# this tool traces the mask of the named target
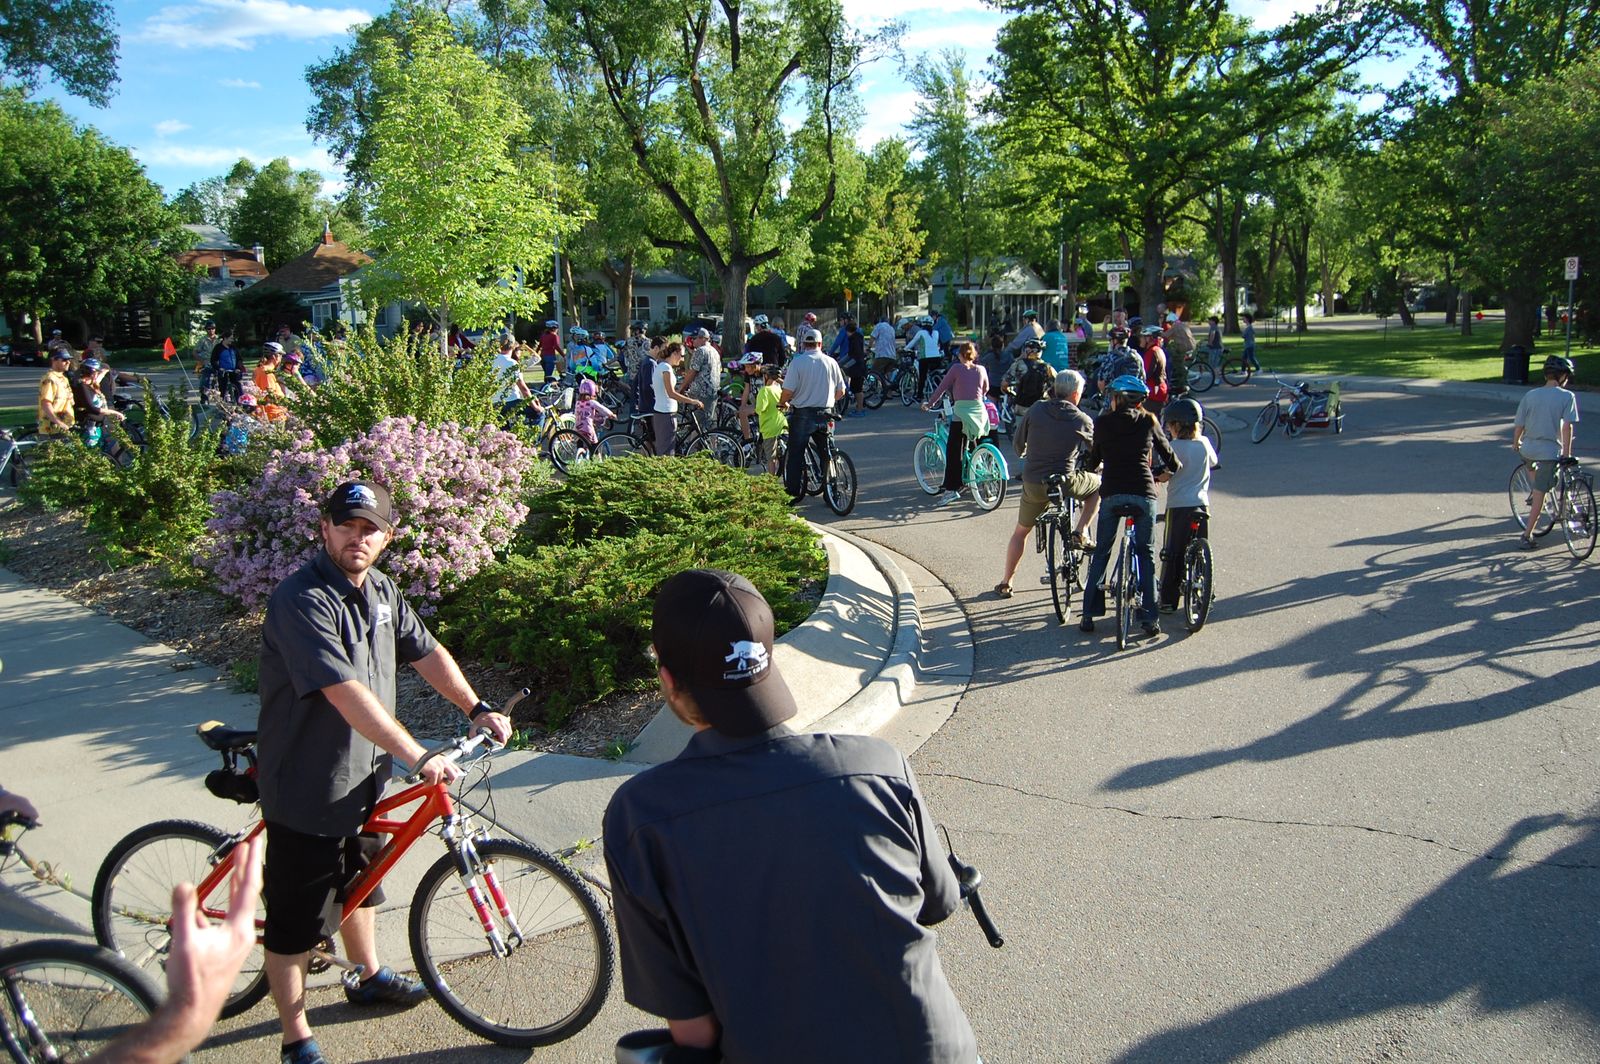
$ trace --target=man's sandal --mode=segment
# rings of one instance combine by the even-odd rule
[[[1001,583],[994,586],[994,592],[999,598],[1008,599],[1013,596],[1013,587],[1008,583]]]

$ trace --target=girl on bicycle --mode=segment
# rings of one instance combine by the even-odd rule
[[[1143,381],[1129,374],[1111,381],[1112,407],[1096,420],[1092,444],[1082,468],[1101,471],[1100,508],[1080,631],[1094,632],[1094,619],[1105,612],[1105,590],[1103,584],[1119,522],[1127,511],[1133,515],[1133,549],[1138,560],[1141,627],[1146,636],[1159,635],[1152,540],[1156,492],[1151,466],[1152,453],[1157,454],[1174,474],[1184,467],[1153,416],[1141,407],[1150,393]]]
[[[598,400],[598,387],[593,380],[585,378],[579,382],[577,391],[578,399],[574,409],[574,428],[590,447],[596,445],[598,441],[597,424],[615,420],[617,415]]]
[[[978,354],[975,345],[969,341],[958,341],[954,345],[958,360],[946,373],[943,379],[921,410],[927,411],[947,395],[954,401],[954,415],[949,426],[942,494],[937,501],[937,505],[948,505],[960,500],[963,480],[963,458],[966,441],[970,439],[974,445],[990,432],[990,421],[983,401],[989,389],[988,372],[977,363]]]
[[[654,454],[668,456],[675,455],[677,415],[680,402],[703,410],[703,403],[678,390],[676,373],[683,360],[683,345],[677,341],[666,345],[662,358],[655,365],[653,380],[654,408],[652,415],[652,424],[654,432]]]
[[[1194,399],[1183,397],[1170,403],[1162,414],[1173,451],[1181,463],[1180,472],[1160,472],[1155,479],[1167,483],[1167,504],[1160,584],[1160,612],[1171,613],[1177,610],[1185,556],[1191,538],[1190,521],[1196,514],[1200,519],[1198,536],[1208,536],[1210,472],[1220,464],[1210,442],[1199,432],[1203,411]]]

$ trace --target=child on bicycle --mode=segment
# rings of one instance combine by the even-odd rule
[[[1514,418],[1513,447],[1531,468],[1533,490],[1531,494],[1527,523],[1520,537],[1520,548],[1531,551],[1535,545],[1533,534],[1548,493],[1555,485],[1559,460],[1572,457],[1574,428],[1579,419],[1576,397],[1567,387],[1574,373],[1573,363],[1563,356],[1551,355],[1545,361],[1543,369],[1544,383],[1542,387],[1528,391],[1520,401]]]
[[[761,438],[761,456],[770,475],[778,475],[777,454],[778,437],[786,431],[787,419],[781,409],[781,390],[782,370],[776,365],[762,366],[763,384],[758,388],[747,388],[747,394],[754,393],[753,405]]]
[[[597,424],[614,421],[618,415],[598,400],[598,387],[593,380],[585,378],[579,382],[577,390],[578,400],[574,409],[574,428],[590,447],[596,445],[598,440]]]
[[[1163,562],[1159,587],[1159,608],[1162,613],[1173,613],[1177,610],[1186,551],[1191,540],[1190,522],[1198,514],[1200,520],[1198,536],[1208,537],[1210,472],[1220,464],[1211,443],[1199,432],[1203,410],[1192,398],[1183,397],[1169,403],[1162,415],[1171,446],[1180,463],[1178,472],[1162,471],[1154,479],[1167,484],[1167,505],[1165,521],[1165,539],[1161,555]]]

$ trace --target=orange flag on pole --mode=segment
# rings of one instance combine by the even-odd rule
[[[165,339],[163,346],[163,359],[170,362],[174,357],[176,353],[176,348],[170,336]]]

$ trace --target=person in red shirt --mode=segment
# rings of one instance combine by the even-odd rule
[[[545,329],[538,341],[541,368],[546,382],[552,380],[555,374],[556,363],[558,356],[564,357],[564,350],[561,343],[559,323],[553,320],[547,320],[544,324]]]

